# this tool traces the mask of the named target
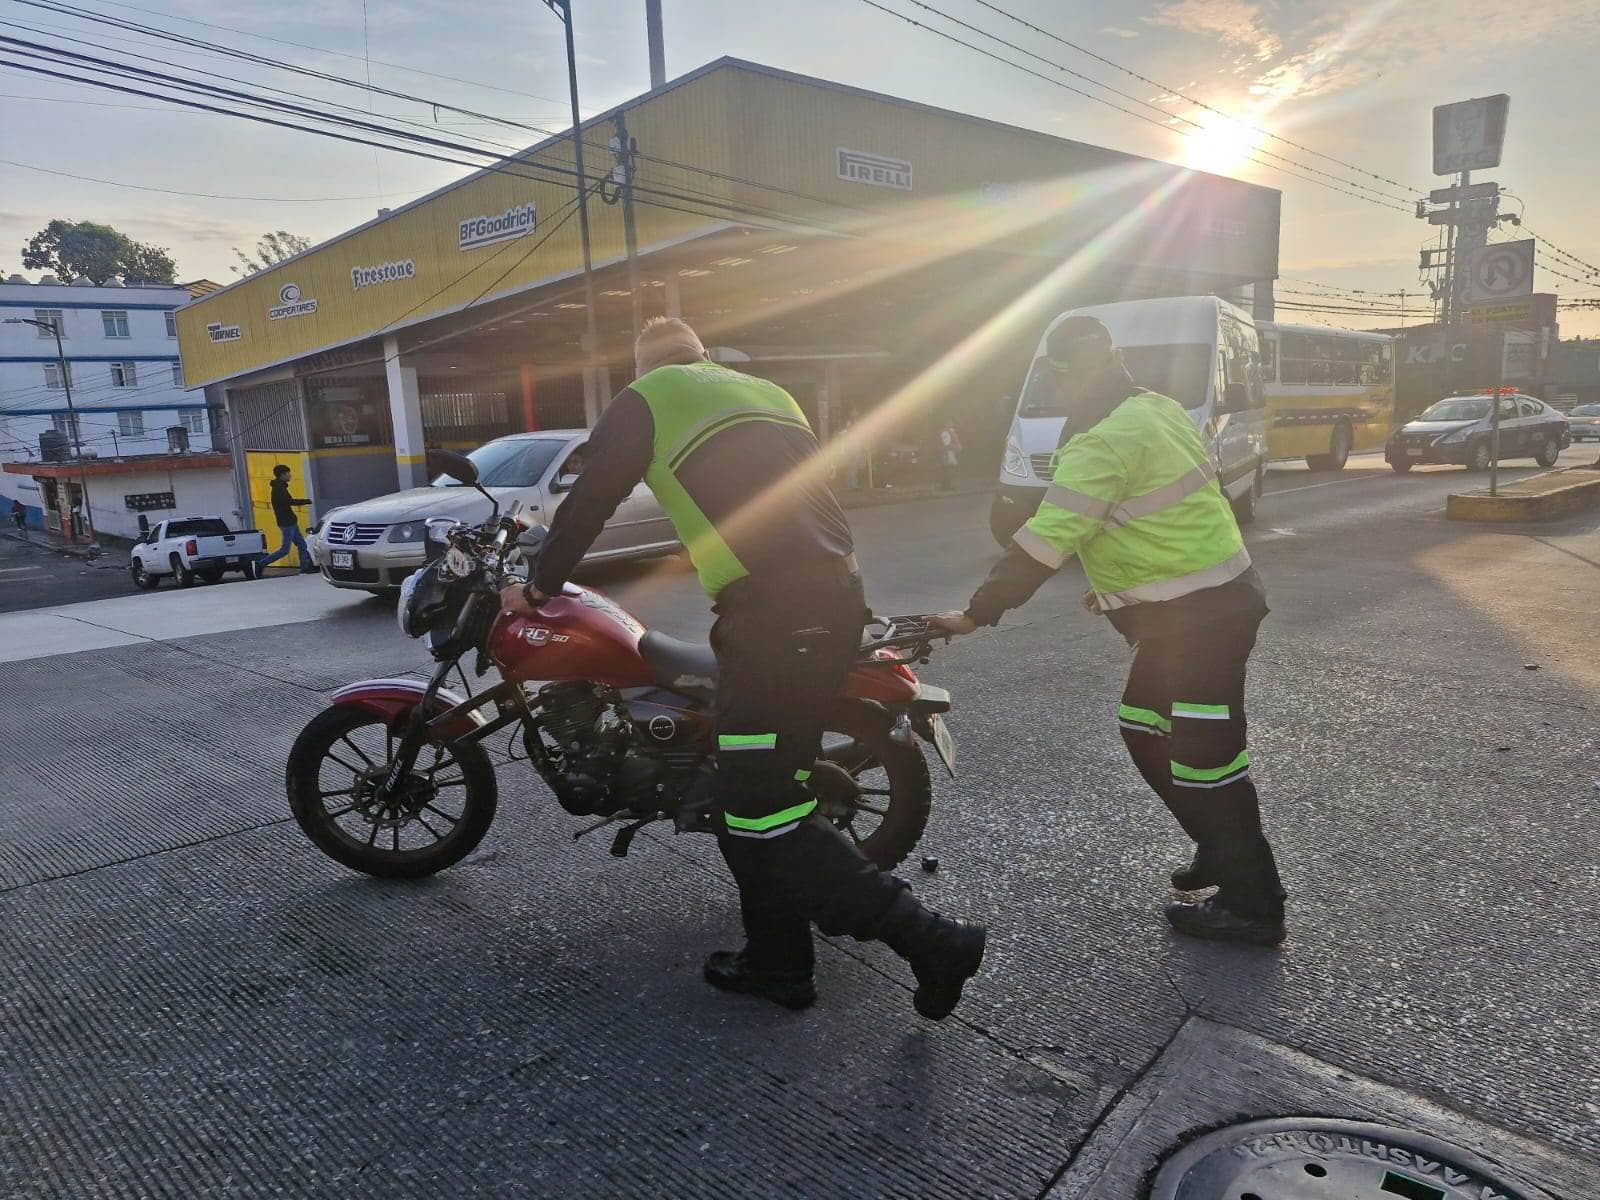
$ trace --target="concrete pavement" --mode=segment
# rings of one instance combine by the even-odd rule
[[[1250,541],[1274,603],[1251,673],[1252,751],[1292,897],[1293,934],[1281,954],[1208,946],[1174,938],[1156,915],[1181,839],[1125,761],[1112,716],[1127,653],[1112,633],[1077,607],[1081,581],[1069,570],[1003,625],[942,650],[925,675],[954,690],[963,778],[941,784],[924,846],[943,866],[913,881],[936,907],[992,922],[990,959],[955,1019],[932,1026],[910,1013],[908,973],[879,946],[830,941],[819,954],[820,1005],[801,1015],[709,992],[697,977],[703,950],[737,941],[733,900],[710,842],[647,832],[618,864],[517,764],[503,767],[497,826],[468,862],[425,883],[389,886],[345,873],[306,844],[285,816],[280,772],[289,741],[338,682],[422,665],[382,604],[338,595],[297,623],[228,624],[220,611],[198,637],[134,635],[134,610],[72,614],[134,641],[3,664],[0,866],[0,1194],[31,1196],[979,1196],[1098,1195],[1073,1176],[1080,1149],[1128,1121],[1124,1095],[1166,1113],[1209,1085],[1195,1066],[1229,1052],[1247,1080],[1237,1111],[1311,1101],[1336,1115],[1401,1114],[1541,1166],[1550,1196],[1600,1196],[1600,941],[1592,922],[1600,849],[1593,813],[1600,670],[1591,633],[1600,521],[1592,514],[1532,532],[1461,529],[1442,516],[1459,471],[1391,473],[1357,463],[1339,478],[1275,471]],[[963,498],[851,514],[879,611],[921,611],[962,602],[994,554],[981,501]],[[689,636],[709,620],[689,574],[668,560],[590,577],[651,623]],[[311,579],[131,598],[201,605],[229,591],[263,604],[315,603]],[[1133,1137],[1126,1156],[1160,1152]]]

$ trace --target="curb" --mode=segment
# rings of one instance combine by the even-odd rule
[[[1542,492],[1532,493],[1503,492],[1493,497],[1484,491],[1452,494],[1447,497],[1446,516],[1452,520],[1504,523],[1550,520],[1580,512],[1600,503],[1600,472],[1591,467],[1573,467],[1519,481],[1519,485],[1560,475],[1589,475]]]

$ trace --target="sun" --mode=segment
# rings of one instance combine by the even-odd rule
[[[1202,111],[1197,120],[1199,128],[1190,128],[1185,132],[1183,150],[1186,165],[1202,171],[1225,175],[1233,173],[1243,166],[1259,148],[1266,135],[1261,130],[1227,116],[1211,111]]]

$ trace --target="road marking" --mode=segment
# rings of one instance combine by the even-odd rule
[[[43,568],[35,565],[29,566],[5,568],[0,568],[0,574],[37,571]]]
[[[1291,488],[1270,490],[1263,493],[1263,498],[1294,493],[1318,488],[1363,482],[1373,479],[1382,479],[1387,477],[1374,473],[1366,476],[1356,476],[1343,479],[1309,485],[1304,485]]]

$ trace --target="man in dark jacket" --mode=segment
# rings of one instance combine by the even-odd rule
[[[310,505],[309,499],[291,497],[289,492],[290,468],[282,464],[274,466],[270,492],[271,505],[281,538],[280,548],[260,561],[263,569],[285,557],[292,547],[298,550],[300,558],[300,570],[302,574],[317,573],[317,568],[313,565],[310,550],[299,530],[296,508]]]
[[[613,400],[589,436],[585,469],[557,512],[528,585],[503,592],[506,609],[530,616],[562,586],[617,506],[642,479],[651,487],[684,543],[718,617],[710,636],[718,667],[716,714],[718,730],[716,832],[723,855],[739,887],[746,942],[743,951],[712,953],[704,967],[705,979],[719,989],[757,995],[794,1009],[814,1002],[812,922],[825,933],[881,940],[908,960],[917,980],[915,1008],[935,1020],[954,1010],[964,983],[979,967],[986,941],[984,928],[939,916],[919,904],[903,881],[871,864],[820,812],[810,779],[820,752],[825,717],[858,652],[866,611],[849,525],[823,478],[816,440],[798,404],[777,385],[711,363],[695,331],[674,317],[648,323],[635,348],[638,379]]]

